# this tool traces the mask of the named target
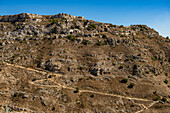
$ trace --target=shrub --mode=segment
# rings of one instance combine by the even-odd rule
[[[102,38],[107,38],[107,35],[105,34],[103,34]]]
[[[70,35],[67,36],[67,40],[68,39],[74,42],[76,39],[76,37],[70,34]]]
[[[124,33],[122,36],[121,34],[121,37],[125,37]]]
[[[94,94],[90,95],[91,98],[95,97],[94,96]]]
[[[128,59],[125,60],[125,62],[130,61],[129,57]]]
[[[166,39],[170,39],[168,35],[166,38]]]
[[[127,87],[129,88],[133,88],[135,84],[133,83],[132,83]]]
[[[96,44],[96,45],[101,46],[103,44],[102,41],[98,41]]]
[[[32,80],[32,81],[36,81],[36,78],[35,78],[33,79]]]
[[[120,65],[119,69],[123,69],[124,67],[124,65]]]
[[[51,19],[51,23],[54,24],[58,22],[59,21],[55,19]]]
[[[18,29],[21,27],[18,25],[15,27]]]
[[[161,100],[161,101],[166,102],[167,100],[164,96]]]
[[[75,27],[73,26],[71,26],[71,29],[75,29]]]
[[[164,83],[167,84],[168,84],[168,80],[165,80]]]
[[[119,82],[123,83],[127,83],[128,81],[128,79],[126,78],[123,79]]]
[[[137,56],[141,56],[140,52]]]
[[[165,76],[168,76],[168,73],[165,73]]]
[[[113,65],[116,65],[116,62],[113,62]]]
[[[87,29],[90,30],[96,29],[96,25],[94,24],[90,24],[92,25],[89,25]]]
[[[129,106],[132,107],[134,107],[134,105]]]
[[[152,60],[155,61],[156,61],[156,58],[155,57],[151,57]]]
[[[157,95],[156,98],[152,99],[155,101],[156,101],[160,100],[160,96]]]
[[[74,93],[78,93],[79,92],[79,88],[76,88],[74,92]]]
[[[133,36],[133,40],[136,41],[136,40]]]
[[[90,42],[91,41],[87,40],[84,42],[84,45],[88,45]]]
[[[122,25],[120,25],[120,28],[124,28],[124,26]]]

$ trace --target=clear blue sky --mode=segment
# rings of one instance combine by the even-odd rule
[[[83,16],[87,19],[89,19],[101,22],[110,23],[118,25],[122,25],[122,24],[126,26],[133,24],[145,24],[157,30],[161,35],[166,36],[170,36],[170,0],[0,0],[0,15],[6,15],[24,13],[31,13],[47,15],[62,13],[68,13],[72,15],[79,16]]]

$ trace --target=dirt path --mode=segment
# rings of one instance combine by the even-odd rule
[[[155,104],[159,102],[160,101],[154,101],[146,99],[131,97],[119,95],[114,94],[110,94],[106,93],[93,91],[89,90],[79,90],[79,93],[92,93],[101,95],[110,96],[121,98],[124,98],[132,100],[145,101],[145,102],[148,101],[152,101],[152,103],[148,106],[146,108],[146,106],[142,104],[136,103],[134,104],[139,104],[137,105],[141,106],[141,110],[140,110],[134,113],[140,113],[148,109],[154,105]],[[73,90],[75,90],[75,88],[66,86],[64,85],[60,85],[62,84],[57,83],[57,85],[46,85],[36,84],[35,82],[47,80],[48,79],[43,79],[41,80],[37,80],[33,82],[34,81],[29,81],[30,84],[35,85],[42,87],[48,87],[52,88],[56,87],[59,88],[63,88]],[[25,69],[31,71],[37,72],[42,74],[55,75],[57,77],[61,77],[62,75],[57,74],[53,73],[49,73],[34,69],[30,68],[28,68],[21,66],[13,64],[5,63],[3,63],[9,66],[17,67],[18,68]],[[53,78],[49,78],[48,80],[52,79]]]

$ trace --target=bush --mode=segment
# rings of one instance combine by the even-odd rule
[[[166,38],[166,39],[170,39],[168,35]]]
[[[57,23],[59,21],[55,19],[52,19],[51,22],[53,24]]]
[[[78,93],[79,92],[79,88],[76,88],[74,92],[74,93]]]
[[[102,41],[100,41],[96,43],[96,45],[101,46],[103,44]]]
[[[124,61],[127,62],[131,60],[129,58]]]
[[[166,102],[167,100],[164,96],[161,100],[161,101]]]
[[[84,42],[84,45],[88,45],[90,42],[91,41],[87,40]]]
[[[75,27],[73,26],[71,26],[71,29],[75,29]]]
[[[35,78],[33,79],[32,80],[32,81],[36,81],[36,78]]]
[[[124,67],[124,65],[120,65],[119,69],[123,69]]]
[[[160,100],[160,96],[157,95],[156,98],[152,99],[155,101],[156,101]]]
[[[95,97],[94,96],[94,94],[90,95],[91,98]]]
[[[129,81],[127,80],[129,79],[125,78],[121,80],[121,83],[127,83]]]
[[[165,80],[164,83],[167,84],[168,84],[168,80]]]
[[[15,27],[18,29],[21,27],[18,25]]]
[[[168,73],[165,73],[165,76],[168,76]]]
[[[125,37],[125,35],[121,35],[121,37]]]
[[[107,38],[107,35],[105,34],[103,34],[102,38]]]
[[[68,39],[74,42],[76,39],[76,37],[70,34],[70,35],[67,36],[67,40]]]
[[[135,84],[133,83],[132,83],[127,87],[129,88],[133,88]]]
[[[90,30],[96,29],[96,25],[94,24],[90,24],[92,25],[89,25],[87,29]]]
[[[120,25],[120,28],[124,28],[124,26],[122,25]]]
[[[155,57],[151,57],[152,60],[155,61],[156,61],[156,58]]]

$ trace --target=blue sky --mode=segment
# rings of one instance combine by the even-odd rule
[[[166,36],[170,36],[170,0],[0,0],[0,15],[6,15],[24,13],[31,13],[48,15],[62,13],[68,13],[72,15],[79,16],[83,16],[87,19],[89,19],[101,22],[110,23],[118,25],[123,25],[127,26],[133,24],[144,24],[157,30],[161,35]]]

